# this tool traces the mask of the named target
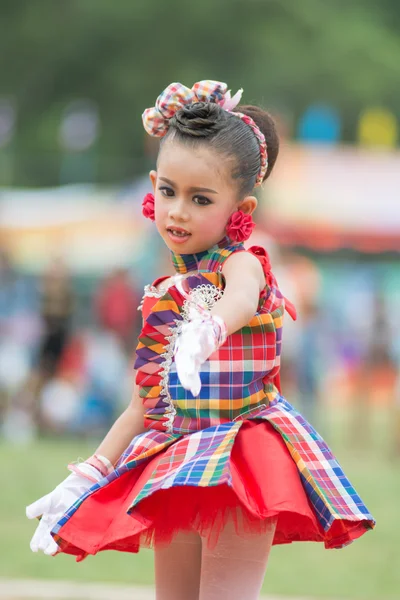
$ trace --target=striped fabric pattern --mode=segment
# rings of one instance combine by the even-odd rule
[[[355,521],[362,519],[369,521],[371,529],[375,522],[373,518],[344,473],[340,465],[323,439],[316,431],[286,399],[279,395],[258,418],[264,419],[271,423],[282,436],[289,451],[299,470],[303,485],[321,524],[325,530],[329,529],[335,519],[344,519]]]
[[[231,483],[231,476],[229,466],[229,460],[231,451],[240,423],[229,423],[219,425],[185,436],[173,445],[168,453],[164,454],[139,494],[132,503],[132,508],[145,498],[158,490],[176,486],[188,485],[204,487]]]
[[[276,332],[282,325],[283,304],[271,313],[263,312],[255,315],[249,325],[229,337],[219,349],[211,355],[201,369],[200,375],[202,386],[200,401],[180,385],[172,355],[167,357],[165,338],[171,338],[176,324],[183,321],[182,310],[184,298],[174,286],[157,302],[148,316],[140,335],[135,366],[137,370],[137,383],[146,408],[145,422],[150,427],[165,431],[170,421],[168,410],[173,404],[174,415],[172,432],[177,433],[189,433],[215,425],[241,418],[246,414],[266,407],[265,383],[268,376],[277,372],[279,361],[276,351],[280,351],[280,332]],[[205,272],[189,277],[182,284],[187,293],[212,285],[219,289],[223,288],[223,276],[218,272]],[[162,380],[165,375],[166,362],[168,367],[167,380],[163,390]],[[213,258],[214,265],[220,264]]]
[[[222,241],[209,250],[195,254],[184,254],[182,255],[171,252],[171,257],[173,265],[177,273],[184,274],[192,271],[196,271],[200,273],[207,272],[215,272],[219,271],[225,261],[232,253],[245,250],[243,244],[234,244],[226,236]]]

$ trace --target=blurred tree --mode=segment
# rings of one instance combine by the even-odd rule
[[[298,117],[311,102],[328,103],[338,109],[343,120],[345,140],[354,140],[358,115],[363,108],[371,104],[385,106],[399,116],[400,44],[398,29],[400,22],[400,5],[397,0],[302,0],[203,0],[198,3],[188,3],[181,0],[119,0],[113,3],[103,0],[2,0],[0,7],[0,94],[15,98],[18,117],[16,137],[17,162],[15,183],[33,185],[58,184],[59,158],[57,135],[60,118],[67,104],[77,98],[90,98],[99,106],[103,132],[99,144],[101,177],[105,182],[127,179],[147,168],[143,155],[144,137],[140,116],[144,108],[152,104],[165,86],[172,81],[181,81],[188,86],[205,77],[227,81],[233,90],[244,86],[246,102],[255,102]]]

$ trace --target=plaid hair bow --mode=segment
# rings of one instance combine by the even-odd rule
[[[180,83],[172,83],[163,91],[157,99],[155,106],[145,110],[142,117],[145,130],[152,136],[163,137],[167,132],[169,125],[168,121],[173,117],[175,113],[185,105],[189,105],[198,102],[213,102],[222,104],[227,91],[227,83],[205,80],[196,83],[191,89]]]
[[[219,104],[223,109],[237,116],[251,127],[258,141],[260,148],[261,165],[255,185],[261,185],[268,167],[267,148],[264,135],[253,120],[248,115],[232,112],[239,103],[243,92],[241,88],[232,98],[226,83],[209,80],[204,80],[194,84],[191,89],[178,82],[170,84],[159,96],[154,107],[148,108],[144,111],[142,117],[144,128],[149,135],[156,137],[162,137],[167,133],[169,126],[169,121],[182,106],[193,104],[197,102],[211,102]]]

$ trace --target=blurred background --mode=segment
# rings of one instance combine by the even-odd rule
[[[154,582],[151,552],[135,556],[107,553],[76,565],[69,556],[52,559],[30,553],[29,542],[35,526],[24,517],[24,506],[55,487],[66,475],[67,462],[89,455],[130,399],[134,348],[140,325],[138,308],[145,284],[171,271],[168,256],[152,225],[141,216],[141,201],[150,188],[147,172],[154,167],[158,144],[143,132],[141,114],[173,80],[189,86],[202,79],[226,80],[233,93],[243,86],[245,102],[265,106],[277,119],[282,148],[274,173],[259,196],[258,225],[249,244],[263,244],[270,253],[274,271],[285,295],[297,305],[299,321],[286,321],[282,373],[284,394],[324,435],[378,522],[377,529],[341,552],[329,552],[313,543],[274,549],[265,581],[265,593],[287,596],[382,599],[400,597],[398,497],[400,493],[400,10],[398,0],[203,0],[199,2],[144,0],[109,2],[102,0],[2,0],[0,7],[0,457],[2,485],[0,495],[0,598],[2,581],[29,578],[150,585]]]

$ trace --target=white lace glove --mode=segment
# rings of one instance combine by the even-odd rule
[[[178,376],[182,386],[193,394],[193,396],[198,396],[201,389],[201,383],[199,372],[202,364],[208,359],[211,354],[221,346],[226,339],[226,327],[223,321],[220,317],[208,315],[207,318],[197,317],[187,323],[183,324],[181,331],[178,336],[174,350],[175,354],[175,362]]]
[[[26,516],[30,519],[42,517],[30,542],[30,547],[33,552],[43,551],[46,555],[50,555],[54,556],[58,552],[59,548],[50,533],[53,528],[72,504],[98,481],[103,478],[103,474],[93,466],[86,463],[81,463],[76,468],[76,472],[72,473],[51,492],[30,505],[26,509]]]

